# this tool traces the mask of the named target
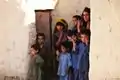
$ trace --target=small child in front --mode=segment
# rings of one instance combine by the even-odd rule
[[[64,41],[66,42],[61,43],[61,53],[59,55],[58,62],[59,60],[58,73],[57,73],[59,77],[59,80],[69,80],[69,76],[68,78],[69,74],[69,70],[72,65],[71,61],[71,57],[70,53],[68,53],[69,46],[68,45],[68,41]]]
[[[79,54],[78,52],[79,56],[78,54],[79,65],[78,63],[79,69],[79,80],[88,80],[89,78],[88,79],[89,67],[89,36],[87,32],[85,31],[81,32],[81,36],[80,34],[81,38],[81,45],[80,43],[78,49],[79,47]]]

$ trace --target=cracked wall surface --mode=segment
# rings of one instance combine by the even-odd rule
[[[119,6],[120,1],[118,0],[92,0],[90,1],[91,5],[92,14],[91,23],[92,31],[91,42],[90,59],[91,64],[90,73],[90,80],[120,80],[120,4]]]
[[[0,80],[3,80],[4,78],[4,76],[20,76],[25,77],[27,73],[29,57],[28,54],[28,50],[29,44],[32,44],[33,42],[31,38],[31,42],[29,42],[31,34],[29,33],[32,31],[34,31],[32,34],[33,36],[35,33],[34,34],[35,30],[33,27],[34,27],[34,18],[31,14],[30,9],[27,9],[27,7],[23,6],[24,2],[23,0],[11,0],[13,1],[5,0],[0,0],[0,13],[1,11],[0,18],[0,49],[1,47],[0,52]],[[26,10],[28,11],[23,11]],[[29,14],[27,13],[30,12]],[[31,19],[33,20],[30,20]]]

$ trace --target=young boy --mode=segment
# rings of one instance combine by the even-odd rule
[[[80,34],[81,38],[81,43],[79,44],[78,51],[79,49],[78,54],[78,59],[79,63],[77,64],[79,67],[79,80],[88,80],[89,64],[89,37],[86,31],[81,32],[81,36]]]
[[[77,64],[79,63],[78,56],[78,49],[77,49],[80,43],[80,42],[77,38],[77,34],[76,33],[72,33],[72,41],[73,45],[72,52],[72,62],[73,72],[74,80],[79,80],[79,66]]]
[[[79,43],[79,41],[78,41],[76,32],[71,32],[70,30],[67,37],[68,39],[68,41],[72,42],[72,46],[71,44],[72,48],[71,46],[71,52],[69,53],[71,53],[72,67],[72,78],[71,76],[72,80],[78,80],[79,76],[79,66],[76,65],[79,63],[78,58],[78,52],[76,48],[78,47]]]
[[[69,80],[69,69],[72,65],[71,61],[71,57],[69,53],[68,52],[68,43],[70,42],[66,41],[62,43],[61,44],[61,53],[59,55],[59,60],[58,58],[59,64],[58,69],[58,73],[57,73],[59,77],[59,80]]]
[[[42,78],[43,76],[43,80],[51,80],[53,74],[52,70],[53,72],[52,63],[52,59],[51,54],[48,47],[47,46],[46,42],[45,44],[46,38],[44,33],[38,33],[37,36],[36,43],[39,47],[39,52],[38,52],[41,57],[43,58],[44,62],[42,69],[43,73]]]
[[[31,46],[30,53],[30,59],[31,57],[30,63],[30,67],[28,73],[29,77],[28,75],[29,80],[41,80],[41,75],[42,71],[41,68],[44,62],[44,61],[38,53],[39,47],[35,44]]]
[[[74,15],[72,18],[73,25],[72,32],[76,32],[79,33],[80,31],[80,27],[82,23],[81,22],[81,17],[78,15]]]

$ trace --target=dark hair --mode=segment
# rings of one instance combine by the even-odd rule
[[[91,34],[90,30],[86,29],[85,30],[81,30],[81,34],[83,34],[89,37],[90,37]]]
[[[69,47],[69,41],[65,40],[67,41],[62,42],[61,45],[62,46],[64,46],[67,50]]]
[[[77,32],[72,32],[72,36],[75,35],[73,36],[77,36]]]
[[[39,50],[39,46],[36,44],[34,44],[30,47],[36,50]]]
[[[85,7],[83,11],[84,12],[86,12],[90,14],[90,8],[86,7]]]
[[[87,36],[89,40],[88,44],[90,44],[90,43],[91,31],[87,29],[86,30],[82,30],[81,33],[82,34]]]
[[[67,50],[67,52],[71,52],[71,51],[73,47],[73,43],[70,41],[67,40],[63,42],[62,41],[61,46],[64,46]]]
[[[83,17],[83,12],[87,12],[89,15],[90,17],[90,8],[86,7],[85,7],[82,13],[82,19]]]
[[[70,36],[71,38],[72,34],[72,30],[68,30],[67,32],[67,36]]]
[[[75,15],[72,17],[78,19],[76,20],[81,20],[81,16],[79,15]]]
[[[38,41],[38,37],[41,36],[45,39],[45,34],[43,33],[38,33],[37,35],[37,39]]]
[[[71,52],[73,48],[73,44],[70,40],[68,46],[70,47],[68,47],[70,52]]]
[[[90,8],[86,7],[85,7],[83,11],[81,16],[82,18],[83,24],[82,25],[82,29],[86,29],[87,25],[87,21],[86,23],[83,17],[84,16],[83,13],[86,12],[88,13],[89,17],[89,22],[90,20]]]

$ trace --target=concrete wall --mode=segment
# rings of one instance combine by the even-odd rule
[[[0,18],[0,80],[3,80],[4,76],[20,76],[25,77],[27,72],[28,66],[27,68],[29,58],[28,55],[28,50],[29,44],[33,43],[33,41],[29,41],[31,35],[29,32],[30,32],[32,31],[30,30],[35,28],[32,28],[34,24],[34,17],[30,18],[32,17],[29,16],[31,13],[28,14],[28,11],[25,12],[23,8],[23,7],[25,8],[26,9],[28,7],[21,6],[25,3],[21,0],[22,1],[12,0],[9,1],[5,0],[0,0]],[[34,34],[36,33],[32,33],[32,36]],[[32,19],[31,21],[29,20]],[[33,25],[32,23],[33,21]],[[34,31],[36,30],[32,30]]]
[[[91,0],[92,17],[91,20],[92,20],[91,23],[92,31],[91,44],[90,59],[91,63],[90,76],[90,80],[120,80],[120,4],[119,6],[120,0]]]

